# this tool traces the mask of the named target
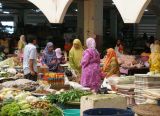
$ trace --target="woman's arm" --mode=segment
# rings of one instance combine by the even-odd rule
[[[85,51],[82,58],[81,64],[84,69],[89,63],[91,57],[89,53],[86,51]]]
[[[46,56],[44,52],[43,54],[42,56],[42,60],[41,60],[43,65],[46,65],[47,64],[46,60]]]

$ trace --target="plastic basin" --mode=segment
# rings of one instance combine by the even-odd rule
[[[83,112],[83,116],[134,116],[134,113],[130,110],[117,109],[111,108],[97,108],[95,109],[90,109]]]
[[[67,109],[63,110],[63,112],[64,116],[80,116],[80,109]]]

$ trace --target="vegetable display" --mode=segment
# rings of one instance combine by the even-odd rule
[[[68,102],[80,102],[81,97],[84,96],[92,94],[91,93],[91,92],[79,90],[73,90],[75,89],[71,90],[61,93],[57,95],[49,95],[47,96],[47,100],[48,100],[52,103],[58,102],[64,104]]]
[[[13,103],[5,105],[1,108],[1,112],[0,115],[3,116],[17,116],[17,114],[20,110],[20,106],[15,102],[11,102]]]
[[[6,72],[0,72],[0,77],[8,77],[10,75]]]
[[[3,100],[0,113],[0,116],[63,116],[62,112],[57,106],[53,105],[48,101],[46,101],[42,98],[34,97],[36,96],[31,96],[31,93],[29,92],[20,91],[16,89],[12,89],[8,88],[1,90],[0,95],[2,96]]]

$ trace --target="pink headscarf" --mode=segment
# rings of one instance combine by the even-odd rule
[[[86,40],[86,44],[88,48],[92,48],[95,49],[96,48],[96,44],[95,39],[91,38],[89,38]]]
[[[62,56],[62,52],[60,48],[59,48],[55,49],[55,50],[57,58],[61,58]]]

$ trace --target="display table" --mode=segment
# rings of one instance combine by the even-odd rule
[[[126,68],[120,67],[120,73],[123,74],[128,75],[141,74],[145,74],[149,72],[149,68],[145,67],[139,68]]]
[[[141,105],[135,106],[131,109],[139,116],[160,116],[160,106],[155,105],[151,105],[147,104],[145,105]]]

